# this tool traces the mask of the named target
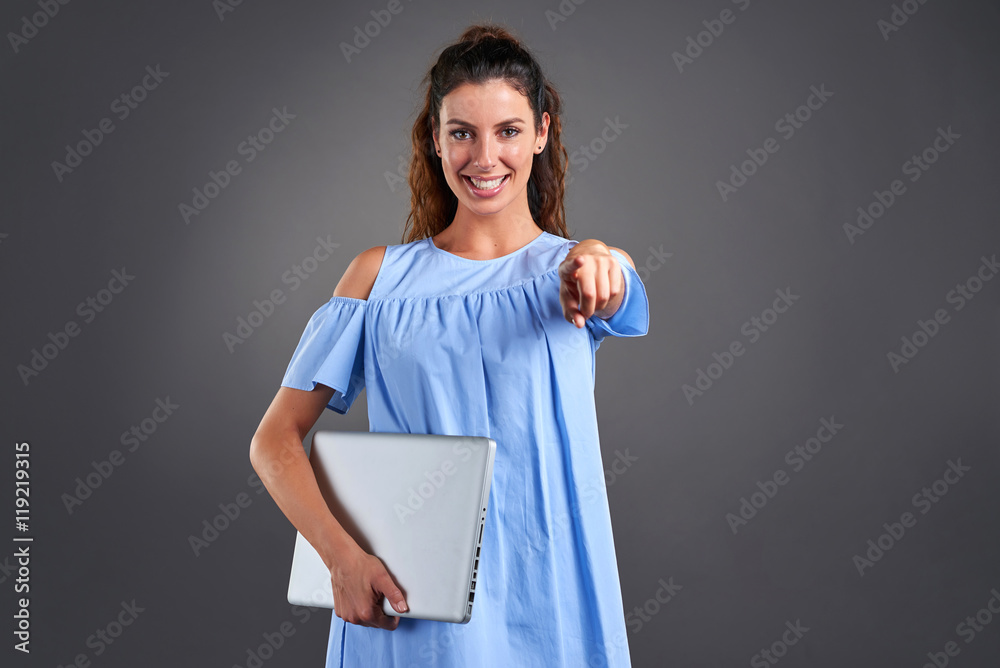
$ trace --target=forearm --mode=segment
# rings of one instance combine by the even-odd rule
[[[310,544],[314,546],[328,568],[332,566],[349,553],[360,548],[354,540],[343,528],[329,509],[319,489],[314,473],[300,441],[295,434],[271,434],[258,432],[252,439],[250,453],[252,466],[281,511]]]

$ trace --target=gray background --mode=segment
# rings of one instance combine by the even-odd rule
[[[998,8],[991,2],[927,2],[885,40],[876,22],[891,19],[891,2],[568,3],[564,22],[549,22],[559,3],[411,2],[348,64],[339,47],[387,3],[244,2],[222,17],[207,0],[182,3],[69,3],[15,53],[7,37],[2,47],[4,215],[2,219],[4,515],[12,511],[13,442],[29,441],[32,451],[31,658],[10,650],[13,580],[8,558],[0,575],[10,665],[63,665],[82,652],[97,666],[246,665],[247,654],[286,621],[295,630],[264,666],[323,665],[331,612],[296,617],[284,599],[295,529],[252,481],[247,447],[310,314],[327,300],[351,258],[370,246],[399,242],[410,194],[387,178],[407,155],[421,77],[441,49],[473,21],[493,17],[525,40],[565,98],[565,146],[576,154],[566,205],[574,239],[598,238],[627,250],[643,271],[651,311],[648,336],[607,341],[598,353],[597,398],[605,465],[627,448],[637,460],[608,484],[634,666],[750,666],[796,620],[809,629],[779,662],[789,666],[921,666],[953,640],[961,650],[950,666],[995,666],[1000,655],[1000,618],[966,642],[956,625],[985,607],[999,581],[997,421],[1000,283],[990,281],[959,311],[945,297],[1000,249],[997,224]],[[177,208],[232,158],[243,171],[187,225]],[[886,357],[940,307],[951,317],[909,363],[894,371]],[[26,387],[16,371],[70,319],[81,331]],[[879,220],[851,244],[842,228],[897,178],[907,187]],[[781,148],[724,202],[715,185],[770,136]],[[277,287],[288,299],[231,353],[222,336]],[[51,165],[106,116],[116,129],[59,182]],[[780,468],[790,480],[735,534],[725,518]],[[61,498],[117,448],[125,462],[71,514]],[[296,116],[252,163],[236,152],[240,142],[266,125],[275,106]],[[907,510],[917,522],[862,575],[853,560]],[[243,492],[253,501],[196,557],[188,539]],[[75,310],[123,266],[135,279],[89,324]],[[118,439],[167,397],[180,407],[133,453]],[[746,351],[692,403],[681,390],[736,340]],[[736,18],[681,72],[671,56],[728,8]],[[845,427],[799,472],[784,460],[831,416]],[[86,640],[134,599],[144,611],[99,657]],[[121,121],[109,105],[157,65],[170,75]],[[786,287],[800,298],[754,343],[740,330]],[[949,126],[961,137],[914,183],[900,170]],[[280,278],[327,237],[340,247],[295,291]],[[834,93],[789,139],[776,132],[775,121],[806,103],[812,85]],[[912,501],[957,459],[970,469],[923,515]],[[327,411],[318,428],[367,430],[364,395],[345,417]],[[17,31],[38,4],[19,0],[0,9],[2,32]],[[596,143],[609,118],[627,125],[611,144]],[[682,587],[668,603],[656,603],[659,580]],[[591,143],[603,150],[590,161],[580,150]],[[646,264],[660,247],[670,258]]]

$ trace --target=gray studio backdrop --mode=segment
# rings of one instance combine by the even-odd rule
[[[72,3],[14,0],[1,9],[4,189],[0,244],[3,303],[3,625],[5,666],[317,666],[323,663],[331,612],[291,608],[284,599],[294,531],[252,474],[247,448],[309,316],[327,300],[352,257],[370,246],[398,243],[410,202],[404,172],[421,77],[441,48],[473,21],[492,18],[509,26],[532,47],[565,99],[565,142],[571,154],[568,218],[575,239],[595,237],[627,250],[640,268],[651,306],[648,336],[607,341],[599,351],[596,396],[631,655],[635,666],[995,666],[1000,656],[1000,570],[997,401],[1000,396],[1000,232],[997,228],[998,8],[987,1],[813,2],[742,0],[661,4],[629,2],[296,2]],[[345,417],[327,411],[318,428],[368,430],[364,395]],[[23,518],[15,514],[18,448],[28,448],[30,505]],[[30,656],[13,649],[21,625],[29,627]]]

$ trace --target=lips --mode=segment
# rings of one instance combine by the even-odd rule
[[[462,175],[463,180],[465,181],[472,192],[481,196],[492,196],[501,190],[509,180],[510,174],[506,174],[502,178],[499,184],[491,188],[486,189],[482,189],[475,185],[471,177],[466,175]],[[486,181],[494,181],[497,179],[486,179]]]

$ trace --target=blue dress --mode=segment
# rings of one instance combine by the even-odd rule
[[[326,662],[327,668],[628,667],[630,659],[594,401],[595,354],[604,336],[642,336],[648,330],[648,300],[640,277],[619,252],[612,251],[624,271],[626,290],[620,309],[606,321],[593,315],[580,330],[564,318],[559,298],[558,266],[577,241],[544,232],[509,255],[487,260],[466,259],[436,247],[430,238],[388,247],[368,300],[335,296],[316,310],[307,324],[282,381],[283,386],[312,391],[318,382],[336,390],[327,407],[343,415],[366,387],[370,431],[485,436],[495,439],[497,447],[473,610],[467,625],[405,618],[391,631],[347,623],[333,614]]]

